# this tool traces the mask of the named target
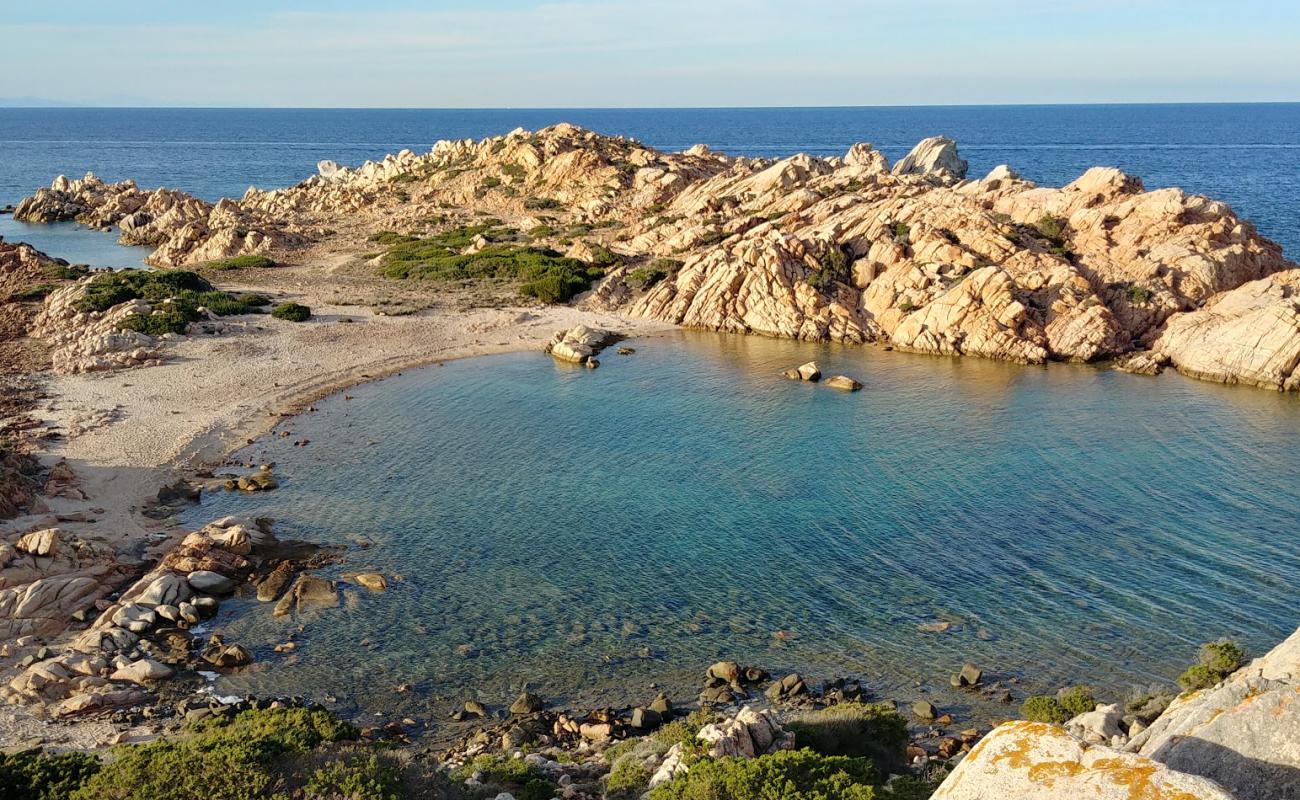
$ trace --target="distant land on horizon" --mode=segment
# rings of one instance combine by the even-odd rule
[[[1300,105],[1300,99],[1227,101],[1221,100],[1187,101],[1135,101],[1046,103],[1026,102],[982,103],[858,104],[832,105],[726,105],[704,106],[695,105],[675,106],[487,106],[460,107],[454,106],[273,106],[255,105],[245,106],[223,105],[207,106],[157,105],[145,103],[107,104],[87,105],[45,97],[23,96],[19,97],[0,97],[0,108],[19,109],[38,109],[42,108],[119,110],[130,109],[218,110],[353,111],[357,110],[380,111],[533,111],[556,110],[591,111],[675,110],[808,109],[924,108],[1072,107],[1151,106],[1219,106]]]

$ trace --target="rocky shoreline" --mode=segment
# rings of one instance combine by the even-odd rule
[[[689,327],[1018,361],[1112,361],[1121,369],[1150,374],[1170,365],[1194,378],[1300,390],[1300,269],[1222,204],[1173,190],[1145,191],[1138,179],[1097,168],[1062,189],[1038,188],[1005,167],[971,181],[952,141],[928,139],[892,169],[870,145],[856,145],[842,158],[743,159],[698,148],[670,154],[563,125],[474,142],[439,142],[427,156],[404,152],[353,171],[327,162],[297,187],[208,204],[177,191],[61,178],[17,206],[16,217],[41,223],[72,219],[118,231],[126,242],[154,244],[153,264],[197,269],[159,273],[169,286],[79,268],[0,240],[0,352],[6,368],[0,469],[0,695],[26,716],[0,726],[8,744],[30,743],[33,730],[94,731],[70,742],[76,750],[176,734],[184,722],[308,704],[301,699],[212,698],[200,673],[249,668],[249,650],[206,629],[222,597],[240,590],[284,616],[339,603],[339,587],[311,570],[346,554],[278,541],[267,520],[226,518],[191,532],[177,530],[173,508],[193,500],[199,482],[233,491],[274,491],[272,470],[222,477],[212,473],[219,460],[324,393],[440,358],[543,346],[556,359],[597,368],[600,350],[642,319]],[[1300,671],[1294,636],[1261,661],[1181,698],[1155,717],[1101,706],[1073,716],[1062,729],[1034,721],[995,728],[949,717],[922,696],[868,714],[899,714],[912,729],[893,772],[923,782],[955,766],[937,797],[1064,796],[1097,790],[1098,771],[1117,764],[1153,796],[1262,798],[1300,772],[1296,718],[1286,700]],[[715,709],[692,720],[683,740],[635,751],[644,785],[680,785],[701,760],[775,757],[801,741],[784,727],[800,715],[875,701],[856,679],[807,680],[722,661],[710,667],[695,698],[647,697],[639,707],[551,710],[530,692],[496,708],[464,704],[450,721],[476,727],[436,755],[459,784],[489,786],[480,758],[521,761],[564,797],[605,795],[616,766],[606,751],[671,723],[677,704]],[[66,456],[80,442],[146,425],[160,429],[127,485],[122,464]],[[418,743],[432,725],[405,718],[366,728],[363,738]],[[189,409],[195,386],[219,368],[231,371],[208,395],[232,394],[220,408]],[[953,679],[955,691],[1006,692],[971,664]],[[298,301],[312,302],[305,317],[253,316]],[[1032,795],[1043,763],[1054,765],[1055,794]],[[131,369],[160,376],[145,394],[129,393]],[[352,578],[364,591],[384,591],[388,577],[364,572]],[[821,372],[812,362],[790,370],[790,378],[810,381]],[[67,413],[70,385],[94,399]],[[853,391],[857,380],[835,375],[826,385]],[[1255,733],[1261,708],[1280,721]],[[1139,784],[1111,779],[1113,796]],[[521,308],[520,291],[541,302]]]

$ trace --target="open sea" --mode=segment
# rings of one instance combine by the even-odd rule
[[[225,606],[217,625],[270,666],[220,681],[219,691],[285,691],[335,699],[345,709],[417,714],[474,695],[506,703],[525,681],[548,697],[622,702],[652,698],[651,682],[685,692],[712,659],[727,657],[817,679],[856,674],[883,695],[906,700],[925,690],[950,708],[971,700],[944,694],[948,676],[969,659],[1027,693],[1088,681],[1117,699],[1132,687],[1173,679],[1204,640],[1230,634],[1257,655],[1300,625],[1293,588],[1300,577],[1300,397],[1195,382],[1171,373],[1153,379],[1069,364],[1042,368],[710,334],[678,333],[634,341],[635,356],[606,355],[599,370],[570,369],[534,352],[455,362],[358,387],[283,425],[293,436],[261,441],[242,455],[276,462],[281,489],[252,497],[215,493],[185,516],[194,525],[226,513],[270,514],[288,535],[336,543],[372,542],[331,572],[374,568],[396,578],[384,595],[349,589],[346,604],[308,621],[290,656],[273,651],[296,627],[240,600]],[[1119,166],[1154,187],[1178,186],[1226,201],[1294,257],[1300,252],[1300,104],[810,109],[385,111],[0,109],[0,205],[14,202],[61,172],[174,186],[210,199],[296,183],[324,157],[353,165],[404,148],[425,151],[439,138],[474,138],[566,121],[675,151],[702,141],[721,151],[758,156],[843,153],[854,141],[871,141],[895,161],[926,135],[951,135],[976,176],[1004,162],[1041,184],[1061,185],[1095,164]],[[66,225],[31,228],[0,216],[0,234],[93,265],[138,266],[143,253],[115,246],[111,236]],[[814,358],[867,384],[853,396],[785,380],[778,371]],[[939,620],[951,624],[944,634],[921,629]]]

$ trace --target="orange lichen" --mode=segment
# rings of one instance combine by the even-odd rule
[[[1153,775],[1162,768],[1158,764],[1145,760],[1117,758],[1098,759],[1092,766],[1094,770],[1108,773],[1107,777],[1118,785],[1128,788],[1128,800],[1198,800],[1197,796],[1187,792],[1172,790],[1167,790],[1153,782]]]

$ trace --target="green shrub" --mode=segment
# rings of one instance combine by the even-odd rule
[[[523,207],[528,210],[550,210],[562,208],[563,206],[559,201],[552,198],[540,197],[532,197],[524,199]]]
[[[317,769],[312,775],[304,788],[307,797],[336,797],[360,800],[402,800],[400,775],[397,770],[383,763],[374,755],[331,762]]]
[[[518,164],[511,163],[513,164],[507,164],[501,167],[502,173],[513,178],[521,179],[525,177],[526,171],[524,167]]]
[[[311,312],[309,307],[295,302],[287,302],[277,306],[272,310],[271,315],[275,318],[295,322],[303,322],[311,318]]]
[[[794,733],[797,746],[810,748],[820,754],[871,758],[882,772],[897,772],[906,764],[905,752],[908,740],[907,721],[894,709],[883,704],[841,703],[818,710],[799,714],[792,718],[786,727]]]
[[[356,729],[323,710],[279,709],[262,711],[248,711],[227,717],[211,717],[192,727],[188,737],[116,748],[112,759],[72,795],[72,800],[154,800],[165,797],[171,800],[243,800],[269,796],[285,777],[280,770],[287,755],[307,753],[322,745],[356,739]]]
[[[688,773],[651,790],[650,800],[791,800],[873,800],[881,796],[877,791],[877,774],[870,760],[838,756],[823,756],[806,749],[794,751],[783,751],[753,759],[705,759],[693,766]]]
[[[1062,220],[1056,218],[1049,215],[1045,215],[1036,223],[1035,228],[1041,236],[1051,242],[1060,245],[1065,239],[1065,226]]]
[[[910,298],[905,298],[898,304],[898,308],[905,313],[910,313],[918,308]]]
[[[190,318],[184,313],[176,311],[160,311],[148,315],[134,314],[125,317],[119,325],[119,329],[133,331],[152,336],[161,336],[168,333],[184,334],[188,324],[195,320]]]
[[[603,270],[561,255],[553,250],[494,243],[474,253],[456,252],[467,243],[466,232],[473,231],[469,238],[486,230],[496,230],[490,225],[461,229],[436,236],[396,245],[383,255],[384,273],[389,277],[403,279],[412,278],[445,282],[488,280],[519,281],[519,292],[547,303],[564,302],[588,288],[592,281],[604,274]]]
[[[1234,643],[1228,640],[1219,641],[1203,644],[1200,649],[1198,663],[1189,667],[1178,679],[1179,685],[1184,691],[1189,692],[1207,688],[1221,682],[1245,663],[1245,652]]]
[[[667,273],[661,270],[645,267],[638,267],[627,273],[627,282],[639,288],[648,288],[654,285],[666,277]]]
[[[84,265],[79,265],[73,266],[60,264],[56,264],[45,267],[43,271],[44,276],[60,280],[78,280],[90,273]]]
[[[1151,290],[1146,287],[1131,283],[1129,283],[1124,288],[1125,295],[1131,303],[1140,305],[1149,302],[1152,296]]]
[[[258,255],[243,255],[209,262],[205,266],[210,269],[223,271],[250,268],[266,268],[276,266],[276,262],[269,257]]]
[[[608,775],[606,782],[606,790],[609,795],[633,797],[638,796],[645,791],[652,775],[640,760],[630,757],[617,762]]]
[[[418,237],[410,235],[401,234],[391,231],[381,231],[368,237],[369,241],[385,245],[393,245],[419,241]]]
[[[27,302],[40,301],[59,287],[51,283],[41,283],[24,288],[13,295],[13,297],[16,301]]]
[[[590,261],[592,265],[603,268],[607,268],[621,266],[623,262],[621,257],[607,248],[599,244],[595,244],[591,246],[592,255]]]
[[[805,281],[815,288],[831,288],[837,283],[847,284],[851,282],[851,276],[850,261],[846,253],[838,247],[831,247],[819,262],[818,269],[810,271]]]
[[[101,766],[97,758],[84,753],[68,753],[48,755],[33,752],[14,754],[0,753],[0,800],[64,800],[100,770]]]
[[[1071,718],[1070,714],[1056,697],[1046,695],[1030,696],[1023,703],[1021,709],[1021,715],[1024,719],[1036,722],[1062,724]]]
[[[476,757],[471,761],[453,772],[453,778],[463,781],[477,772],[481,773],[481,779],[483,783],[520,786],[539,776],[536,770],[522,758],[513,758],[491,754],[484,754]]]
[[[902,243],[907,243],[910,239],[910,226],[902,222],[896,222],[893,227],[893,236],[896,241]]]
[[[534,227],[527,232],[528,236],[533,239],[550,237],[556,234],[556,229],[547,224],[541,224]]]
[[[482,179],[480,186],[489,189],[498,187],[502,185],[502,181],[498,178],[494,176],[488,176]]]
[[[419,180],[419,176],[410,172],[401,173],[390,178],[390,183],[402,184],[415,182]]]
[[[1092,711],[1096,708],[1097,702],[1094,698],[1091,688],[1085,685],[1077,685],[1063,690],[1059,696],[1059,701],[1071,718]]]

